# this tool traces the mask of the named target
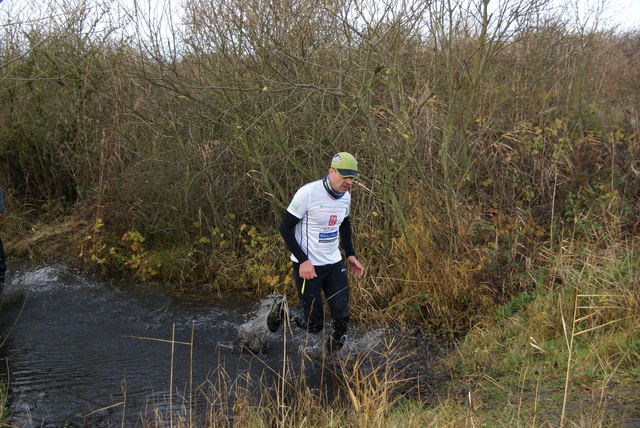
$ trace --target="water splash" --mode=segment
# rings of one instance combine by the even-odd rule
[[[238,335],[234,343],[234,349],[238,350],[245,348],[255,353],[264,352],[269,342],[276,336],[267,329],[267,316],[273,304],[273,296],[270,296],[260,301],[254,314],[251,315],[249,320],[242,324],[238,328]]]
[[[22,272],[17,273],[15,277],[13,278],[12,283],[16,284],[40,286],[55,283],[58,279],[61,269],[60,267],[54,266],[47,266],[34,271]]]
[[[361,353],[368,353],[378,348],[385,338],[385,330],[381,329],[376,330],[362,332],[354,330],[352,334],[347,336],[347,339],[344,346],[340,351],[340,355],[351,355]]]
[[[283,322],[282,326],[278,332],[273,333],[268,330],[266,321],[273,304],[275,296],[268,296],[257,304],[256,310],[250,315],[248,320],[238,327],[238,335],[234,343],[234,350],[239,351],[243,348],[247,349],[254,353],[268,353],[270,347],[274,344],[281,344],[285,335],[290,347],[296,349],[300,352],[305,354],[312,360],[320,361],[327,357],[323,346],[330,331],[330,327],[328,323],[320,334],[310,334],[305,331],[294,326],[286,318]],[[359,354],[371,352],[384,341],[385,333],[383,329],[368,331],[361,331],[352,327],[347,335],[345,345],[342,349],[337,352],[336,356],[346,359],[352,359]]]

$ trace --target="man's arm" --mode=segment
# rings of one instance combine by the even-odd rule
[[[341,245],[344,251],[347,258],[355,255],[355,251],[353,246],[352,237],[352,229],[349,216],[345,217],[340,226],[339,230]]]
[[[295,238],[295,226],[299,223],[300,219],[287,211],[284,216],[279,228],[280,233],[284,240],[287,247],[300,263],[307,261],[308,257],[305,252],[304,252]]]
[[[364,270],[362,266],[355,256],[355,252],[352,240],[352,230],[349,215],[343,221],[339,229],[340,233],[341,244],[344,250],[347,261],[350,267],[350,271],[355,278],[359,278],[363,276]]]
[[[301,278],[306,280],[316,278],[315,268],[309,260],[307,254],[304,252],[295,238],[295,226],[301,220],[287,211],[279,227],[279,230],[288,248],[296,258],[300,264],[298,272]]]

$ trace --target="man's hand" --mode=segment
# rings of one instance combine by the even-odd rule
[[[310,261],[306,259],[306,261],[300,264],[299,270],[299,274],[301,278],[305,280],[309,280],[314,278],[317,276],[314,267]]]
[[[4,213],[0,213],[0,222],[4,222],[5,218],[5,214]]]
[[[351,274],[356,278],[360,278],[364,275],[364,270],[362,266],[355,256],[351,256],[347,258],[347,259],[350,269]]]

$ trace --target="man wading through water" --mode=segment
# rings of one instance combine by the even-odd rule
[[[333,157],[328,174],[322,179],[306,184],[296,192],[279,227],[280,232],[291,254],[293,265],[293,274],[303,313],[297,315],[291,314],[291,319],[297,326],[315,334],[322,330],[324,325],[323,292],[330,309],[332,324],[332,331],[327,342],[328,352],[335,352],[343,346],[349,317],[348,305],[349,295],[347,272],[343,263],[339,245],[341,244],[352,275],[356,278],[361,278],[365,270],[355,256],[352,240],[352,230],[349,215],[351,199],[349,190],[358,174],[357,162],[351,154],[342,151]],[[283,296],[276,296],[274,304],[267,318],[267,324],[270,331],[277,332],[285,314],[283,306]]]

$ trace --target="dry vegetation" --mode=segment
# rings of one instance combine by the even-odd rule
[[[506,393],[486,396],[507,406],[500,420],[532,425],[554,421],[565,424],[572,378],[591,379],[589,390],[600,391],[601,414],[586,425],[612,422],[605,406],[608,384],[638,386],[638,223],[640,219],[640,139],[640,34],[576,25],[543,0],[514,0],[491,12],[482,0],[466,6],[453,2],[385,2],[185,0],[181,21],[146,20],[140,9],[121,10],[119,3],[78,0],[53,9],[39,8],[41,19],[20,20],[20,14],[2,16],[0,55],[0,183],[10,215],[2,231],[9,257],[65,257],[83,265],[188,287],[257,294],[291,293],[287,255],[275,228],[291,196],[300,185],[323,174],[333,153],[345,149],[358,157],[362,173],[353,192],[356,246],[368,275],[354,283],[352,306],[359,322],[419,326],[437,334],[468,334],[453,365],[478,395],[490,385]],[[545,408],[540,386],[553,378],[563,391],[559,409]],[[462,419],[482,418],[482,399],[468,403]],[[444,404],[432,417],[457,420]],[[520,383],[506,385],[499,376],[511,372]],[[573,409],[572,420],[578,425],[585,409]]]

